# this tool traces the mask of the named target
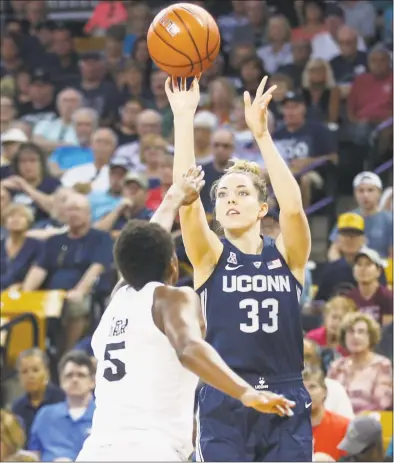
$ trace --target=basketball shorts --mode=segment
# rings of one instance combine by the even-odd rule
[[[150,443],[145,440],[141,441],[108,444],[102,445],[93,441],[88,438],[85,442],[81,451],[76,460],[82,462],[90,462],[94,461],[99,462],[152,462],[156,461],[167,462],[172,462],[183,461],[184,459],[170,444],[163,439],[163,441],[152,438]]]
[[[255,375],[240,375],[258,390],[264,390],[282,394],[287,398],[294,401],[297,405],[293,408],[294,416],[290,417],[282,417],[272,414],[262,414],[250,408],[245,407],[238,401],[207,385],[203,386],[199,394],[198,401],[196,440],[196,446],[193,461],[262,462],[268,461],[283,462],[305,462],[312,461],[313,445],[312,429],[310,416],[311,412],[311,398],[304,386],[301,378],[276,378],[272,380]]]

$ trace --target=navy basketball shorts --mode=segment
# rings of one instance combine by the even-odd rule
[[[311,412],[311,398],[304,386],[301,378],[284,377],[272,379],[251,375],[242,374],[243,378],[258,390],[264,390],[281,394],[297,403],[293,409],[294,417],[282,417],[272,414],[262,414],[250,408],[245,407],[238,401],[207,385],[203,386],[199,393],[198,401],[197,420],[196,447],[193,461],[228,462],[286,462],[305,462],[312,461],[313,445],[312,429],[310,416]]]

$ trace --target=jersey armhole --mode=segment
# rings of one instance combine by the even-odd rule
[[[223,261],[225,252],[226,244],[225,240],[220,240],[223,245],[223,247],[222,252],[217,263],[213,269],[212,273],[210,274],[204,283],[197,288],[193,288],[196,292],[200,292],[205,289],[208,285],[210,281],[214,276],[217,271],[217,270],[221,265]]]

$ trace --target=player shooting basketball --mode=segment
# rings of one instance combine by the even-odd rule
[[[309,226],[302,205],[300,187],[275,147],[267,127],[267,108],[276,87],[272,87],[265,92],[266,76],[258,88],[254,102],[247,91],[244,96],[246,121],[259,147],[280,207],[280,234],[276,241],[260,235],[260,219],[267,214],[267,189],[257,164],[244,161],[236,161],[213,187],[212,193],[217,219],[224,232],[224,239],[220,239],[209,227],[200,199],[180,209],[181,230],[186,251],[194,269],[194,286],[201,297],[203,314],[207,325],[207,341],[216,349],[231,368],[258,390],[269,390],[283,395],[296,402],[293,418],[284,418],[258,414],[206,384],[199,394],[199,428],[197,432],[196,461],[312,461],[312,432],[310,418],[311,399],[303,384],[301,375],[303,368],[303,336],[299,303],[304,277],[304,269],[309,256],[311,243]],[[195,165],[193,127],[194,115],[199,102],[199,84],[196,78],[188,91],[183,78],[179,87],[177,80],[168,78],[166,85],[166,91],[174,116],[175,140],[174,182],[178,181],[191,165]]]

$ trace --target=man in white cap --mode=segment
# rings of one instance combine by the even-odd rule
[[[368,247],[374,249],[382,258],[392,257],[393,253],[393,220],[391,215],[386,211],[379,211],[379,203],[383,186],[380,177],[375,173],[366,171],[358,174],[353,180],[354,196],[359,207],[352,211],[364,217],[365,233]],[[328,259],[332,261],[340,258],[337,242],[338,232],[336,227],[330,235],[331,246],[328,253]]]
[[[22,144],[28,142],[28,138],[22,130],[18,128],[11,128],[5,132],[1,136],[1,157],[0,180],[1,180],[11,175],[11,170],[10,165],[16,153]]]

